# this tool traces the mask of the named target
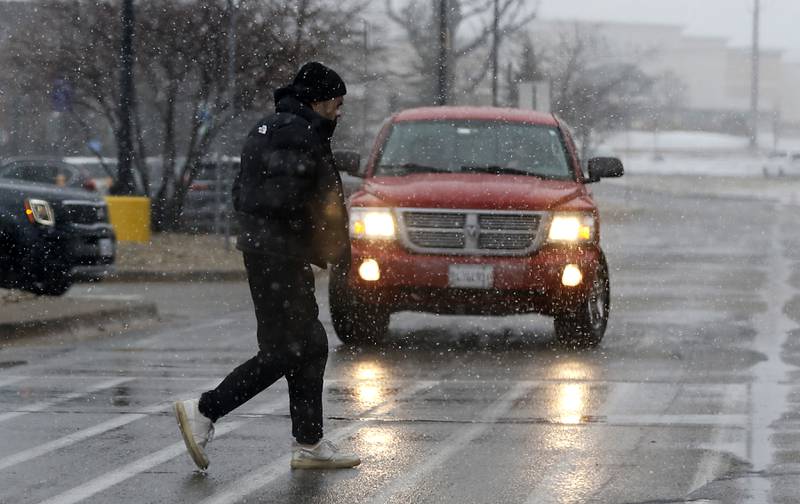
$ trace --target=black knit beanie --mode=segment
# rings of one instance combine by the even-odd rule
[[[291,86],[299,100],[309,103],[326,101],[346,94],[346,87],[344,82],[336,72],[320,63],[316,62],[309,62],[302,66],[295,77]]]

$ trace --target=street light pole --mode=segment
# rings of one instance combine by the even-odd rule
[[[120,52],[120,77],[119,124],[117,132],[118,158],[118,178],[113,188],[115,194],[129,195],[135,193],[132,171],[133,147],[131,135],[131,111],[134,98],[133,73],[133,63],[134,13],[133,0],[123,0],[121,16],[122,32]]]
[[[760,18],[760,0],[754,0],[753,26],[752,33],[751,75],[751,94],[750,119],[751,123],[750,132],[750,146],[751,150],[756,150],[758,145],[758,121],[760,68],[759,32]]]
[[[498,62],[499,40],[499,0],[494,0],[493,34],[492,55],[491,53],[492,65],[492,106],[498,106]]]
[[[439,36],[439,51],[437,60],[438,82],[436,101],[436,105],[446,105],[449,97],[448,82],[449,42],[448,4],[447,0],[439,0],[438,8]]]
[[[362,115],[362,129],[361,133],[363,146],[366,142],[367,138],[367,124],[368,108],[369,104],[368,99],[369,94],[368,89],[369,73],[368,69],[369,63],[369,38],[368,23],[366,19],[363,19],[363,37],[362,41],[363,57],[363,65],[362,76],[363,86]]]
[[[228,103],[230,108],[230,112],[233,113],[235,94],[235,83],[236,79],[235,72],[236,44],[236,21],[237,9],[234,0],[228,0],[229,28],[228,26],[227,41],[228,63],[227,68],[228,86]]]
[[[227,53],[228,58],[227,65],[227,99],[230,115],[235,115],[235,101],[236,69],[235,65],[236,53],[236,22],[237,10],[234,0],[228,0],[227,4],[229,19],[227,38]],[[227,157],[220,161],[220,166],[233,170],[235,166],[233,159],[233,135],[230,126],[225,136]],[[224,245],[226,251],[230,251],[230,240],[232,211],[227,207],[233,204],[230,198],[225,198]],[[221,190],[224,186],[226,196],[230,191],[226,184],[217,183],[217,194],[221,197]],[[215,213],[215,233],[218,229],[219,209],[219,204]],[[218,178],[227,181],[231,179],[229,175],[221,178],[222,169],[217,169]],[[232,126],[233,121],[229,122]],[[229,161],[230,165],[226,166]]]

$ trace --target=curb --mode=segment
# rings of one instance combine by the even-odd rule
[[[196,271],[179,271],[175,272],[161,271],[152,271],[118,270],[105,277],[102,281],[111,282],[211,282],[236,281],[243,281],[247,279],[246,271],[242,270]]]
[[[55,328],[60,332],[78,330],[90,325],[112,322],[117,324],[142,319],[153,319],[158,317],[157,304],[148,302],[116,307],[102,308],[94,311],[81,314],[66,314],[54,317],[31,320],[8,322],[0,322],[0,342],[49,332]]]
[[[132,283],[139,282],[214,282],[247,281],[247,272],[243,270],[189,271],[176,271],[172,272],[164,271],[152,271],[118,270],[103,278],[104,282]],[[314,276],[317,277],[327,273],[327,271],[314,267]]]

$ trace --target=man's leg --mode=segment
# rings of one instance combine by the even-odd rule
[[[213,422],[232,411],[269,386],[286,373],[288,366],[284,317],[285,292],[293,290],[293,279],[285,277],[287,270],[291,276],[291,268],[287,269],[281,264],[262,256],[254,256],[245,254],[245,262],[258,325],[259,353],[232,371],[216,389],[204,393],[200,398],[178,401],[174,405],[175,415],[188,452],[199,468],[206,469],[209,462],[204,449],[214,433]]]
[[[323,325],[315,318],[313,324],[307,330],[307,339],[302,362],[291,368],[285,376],[289,387],[290,405],[290,410],[292,421],[292,435],[300,444],[315,444],[323,437],[323,409],[322,405],[323,383],[323,377],[327,360],[327,338]]]
[[[288,367],[286,341],[287,332],[292,328],[286,322],[285,309],[287,298],[297,287],[296,274],[292,274],[292,263],[271,257],[254,254],[245,254],[244,258],[257,321],[258,354],[233,370],[214,390],[204,393],[201,397],[199,406],[200,412],[214,421],[226,415],[246,402],[286,374]]]
[[[354,454],[342,451],[328,441],[323,439],[323,415],[322,404],[323,378],[328,352],[327,336],[324,328],[318,317],[319,311],[314,294],[314,277],[310,266],[306,265],[302,273],[301,288],[296,290],[293,294],[287,310],[287,322],[292,328],[288,333],[291,351],[288,356],[291,363],[286,375],[289,387],[292,433],[296,440],[291,462],[291,467],[298,469],[324,469],[349,468],[360,464],[360,458]]]

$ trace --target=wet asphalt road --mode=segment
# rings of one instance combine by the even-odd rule
[[[542,317],[468,318],[398,315],[391,320],[394,345],[384,350],[361,350],[341,346],[333,334],[327,314],[326,278],[319,277],[318,294],[332,349],[327,370],[326,435],[363,456],[361,468],[335,472],[289,470],[289,424],[285,384],[279,383],[218,424],[208,474],[194,472],[167,406],[212,385],[255,351],[254,325],[245,284],[111,284],[74,288],[70,296],[145,296],[158,302],[163,322],[99,338],[94,335],[59,335],[17,343],[0,349],[0,503],[305,502],[568,503],[709,502],[742,503],[800,502],[800,232],[797,228],[798,208],[742,199],[679,197],[636,190],[624,184],[605,184],[596,189],[605,217],[602,233],[612,277],[612,314],[606,338],[599,349],[575,353],[553,346],[551,321]]]

